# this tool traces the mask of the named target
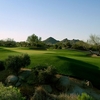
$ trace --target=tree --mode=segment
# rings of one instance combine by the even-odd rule
[[[4,40],[0,40],[0,46],[4,46],[5,44]]]
[[[22,42],[18,42],[15,44],[19,47],[27,47],[28,45],[28,43],[24,41],[20,41]]]
[[[41,41],[41,37],[39,37],[34,34],[30,35],[32,36],[28,36],[27,41],[27,42],[31,44],[31,46],[35,46]]]
[[[88,43],[96,46],[98,53],[95,53],[100,56],[100,36],[95,35],[91,34],[90,36],[90,40],[89,38]]]
[[[7,40],[0,40],[0,46],[11,47],[16,47],[16,42],[12,39],[10,38],[5,39]]]
[[[88,46],[89,48],[88,44],[83,41],[77,41],[77,42],[73,44],[72,48],[74,49],[83,50],[88,50]]]

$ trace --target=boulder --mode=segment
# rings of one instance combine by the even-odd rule
[[[26,79],[30,76],[31,72],[30,70],[28,70],[20,72],[18,76],[19,78],[20,79],[24,81],[26,81]]]
[[[17,76],[13,75],[10,75],[6,78],[5,83],[8,87],[9,86],[11,85],[15,86],[15,85],[18,81],[19,78]]]
[[[66,76],[61,76],[58,80],[56,86],[57,89],[61,91],[67,91],[69,89],[70,85],[70,81],[68,77]]]
[[[17,87],[21,85],[21,82],[19,81],[14,85]]]
[[[49,93],[53,92],[52,91],[52,87],[49,85],[42,85],[42,88]]]

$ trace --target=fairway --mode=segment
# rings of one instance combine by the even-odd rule
[[[30,50],[27,48],[7,48],[1,47],[0,50],[0,60],[3,60],[7,58],[9,54],[10,55],[17,55],[22,53],[26,53],[30,55],[31,60],[31,64],[28,66],[26,67],[31,68],[35,67],[33,66],[42,65],[49,65],[47,66],[51,65],[55,67],[57,69],[58,73],[70,76],[72,76],[82,79],[86,80],[90,80],[94,85],[100,88],[99,86],[100,82],[99,75],[100,77],[100,57],[91,57],[87,56],[88,53],[87,52],[72,50]]]

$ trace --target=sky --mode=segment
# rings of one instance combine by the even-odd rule
[[[10,38],[15,40],[16,41],[26,41],[28,36],[32,35],[33,34],[37,35],[37,36],[42,38],[43,41],[49,37],[53,37],[58,40],[63,40],[64,38],[71,39],[69,40],[74,39],[87,40],[91,34],[100,35],[100,0],[0,0],[0,40]]]

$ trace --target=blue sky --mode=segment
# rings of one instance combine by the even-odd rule
[[[0,39],[4,39],[11,38],[15,40],[16,41],[26,41],[27,37],[33,34],[33,33],[40,37],[42,37],[42,41],[43,40],[49,37],[53,37],[57,39],[57,40],[61,40],[65,38],[72,39],[88,40],[90,34],[93,34],[100,35],[100,0],[0,0]]]

